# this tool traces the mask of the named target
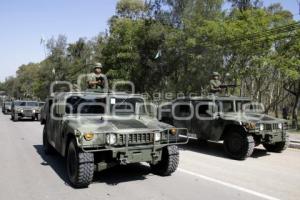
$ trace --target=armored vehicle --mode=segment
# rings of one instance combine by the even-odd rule
[[[12,102],[11,118],[13,121],[17,121],[20,119],[28,118],[34,120],[38,119],[39,118],[40,110],[38,104],[38,102],[34,101],[17,100]]]
[[[176,127],[183,127],[188,129],[189,135],[196,137],[201,143],[208,141],[206,140],[217,141],[223,141],[225,150],[229,157],[234,159],[243,160],[252,154],[255,146],[262,144],[267,151],[277,152],[281,152],[287,148],[289,142],[287,132],[286,134],[287,126],[285,120],[276,118],[263,114],[261,105],[251,102],[251,99],[242,97],[228,96],[221,97],[219,96],[212,95],[210,96],[205,96],[185,98],[178,99],[162,107],[161,121],[174,125]]]
[[[3,102],[2,107],[2,112],[5,114],[7,114],[11,112],[11,102],[7,101],[5,102]]]
[[[144,100],[140,95],[130,95],[123,93],[70,92],[57,94],[47,99],[41,119],[41,123],[44,124],[43,137],[43,146],[46,154],[57,152],[62,156],[66,158],[66,169],[69,180],[73,187],[87,187],[93,179],[94,171],[100,171],[118,165],[124,165],[130,163],[146,162],[150,164],[152,171],[156,174],[164,176],[170,175],[176,170],[179,160],[179,154],[177,144],[187,143],[187,130],[174,128],[173,126],[160,122],[155,118],[149,116],[147,112]]]

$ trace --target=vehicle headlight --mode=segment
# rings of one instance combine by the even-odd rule
[[[177,129],[176,128],[172,128],[171,130],[170,128],[170,132],[172,135],[176,135],[177,131]]]
[[[282,129],[283,128],[282,123],[279,123],[278,126],[279,129]]]
[[[264,125],[262,124],[260,124],[259,129],[261,131],[265,130],[264,129]]]
[[[159,132],[155,132],[154,134],[154,138],[156,142],[161,140],[161,133]]]
[[[86,132],[88,133],[84,133],[84,135],[83,135],[86,141],[91,141],[94,137],[94,133],[90,132]]]
[[[107,144],[112,145],[116,143],[117,141],[117,139],[116,134],[114,134],[110,133],[112,134],[107,134],[106,136],[106,140]]]
[[[32,110],[33,113],[37,112],[35,111],[37,110]]]
[[[255,129],[256,128],[256,124],[252,122],[248,122],[243,125],[248,129]]]

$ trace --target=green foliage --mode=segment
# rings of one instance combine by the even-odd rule
[[[90,73],[91,69],[90,64],[96,61],[102,63],[111,83],[116,80],[129,80],[135,84],[137,92],[148,92],[151,96],[156,92],[162,92],[205,93],[212,71],[218,71],[223,75],[222,82],[238,83],[239,87],[233,93],[251,97],[266,104],[268,109],[276,110],[290,94],[283,89],[289,86],[296,91],[296,84],[300,79],[299,59],[300,51],[299,34],[300,24],[294,21],[290,12],[283,9],[280,4],[274,4],[268,7],[262,7],[262,1],[254,0],[231,0],[232,8],[228,11],[222,10],[224,0],[126,0],[122,0],[117,3],[116,14],[109,21],[109,32],[105,35],[100,35],[90,40],[82,39],[68,45],[65,35],[50,39],[46,45],[48,54],[46,59],[40,63],[24,65],[18,70],[16,78],[9,77],[1,86],[12,96],[21,97],[25,94],[29,96],[43,99],[47,96],[52,80],[66,80],[76,83],[78,75]],[[285,104],[295,103],[291,97]],[[224,76],[229,72],[229,76]]]
[[[147,9],[146,6],[145,2],[142,0],[120,0],[117,4],[116,11],[117,9],[117,14],[122,17],[127,17],[131,19],[133,19],[141,17]]]

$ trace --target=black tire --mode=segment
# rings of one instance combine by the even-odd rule
[[[243,131],[238,129],[233,129],[228,132],[227,133],[224,140],[224,147],[225,151],[229,157],[230,157],[237,160],[243,160],[252,155],[253,151],[254,151],[255,143],[253,137],[254,136],[248,135]]]
[[[153,164],[150,165],[153,173],[162,176],[168,176],[175,172],[178,166],[179,162],[179,154],[178,147],[174,145],[169,146],[165,147],[164,147],[162,151],[162,160],[158,162],[159,163],[153,165]]]
[[[94,173],[94,154],[92,153],[88,153],[80,152],[77,148],[77,146],[75,140],[71,140],[68,146],[67,159],[67,169],[68,177],[70,182],[73,187],[78,188],[88,187],[91,182],[92,182]]]
[[[289,139],[290,138],[286,137],[285,141],[279,142],[274,143],[276,144],[268,144],[264,143],[263,145],[266,150],[270,152],[273,152],[280,153],[288,148],[289,144]]]
[[[43,133],[43,149],[45,154],[47,155],[51,155],[56,153],[56,151],[49,142],[46,130],[46,126],[44,126]]]

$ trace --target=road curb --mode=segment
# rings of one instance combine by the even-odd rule
[[[290,142],[289,147],[289,148],[300,149],[300,143],[296,142]]]
[[[289,141],[292,143],[299,143],[300,145],[300,140],[297,140],[293,139]]]

